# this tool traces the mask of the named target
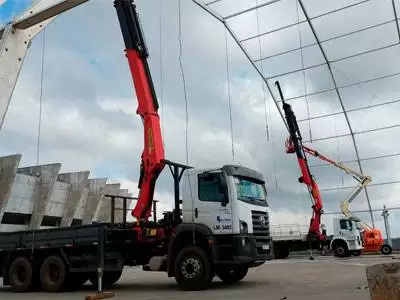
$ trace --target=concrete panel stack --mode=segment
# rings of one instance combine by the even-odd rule
[[[92,223],[96,214],[99,205],[104,195],[106,186],[107,178],[97,178],[88,180],[87,193],[88,194],[84,208],[84,212],[82,220],[82,225],[90,224]],[[77,214],[74,218],[78,218]],[[82,201],[86,200],[81,199]]]
[[[61,167],[60,163],[18,168],[21,160],[21,154],[0,157],[0,232],[68,226],[90,224],[94,222],[111,222],[111,199],[104,195],[109,194],[124,196],[130,196],[127,190],[120,190],[120,183],[112,184],[107,184],[107,178],[89,178],[90,172],[85,171],[70,173],[59,173]],[[117,198],[116,205],[115,222],[122,222],[123,218],[122,210],[123,206],[122,200]],[[127,200],[127,209],[131,204],[131,200]]]

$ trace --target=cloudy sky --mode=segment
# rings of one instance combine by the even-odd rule
[[[135,194],[143,141],[142,123],[136,113],[137,103],[131,77],[123,50],[124,46],[112,0],[97,0],[89,2],[58,17],[45,31],[45,48],[40,155],[40,164],[62,162],[62,172],[91,170],[91,177],[108,177],[110,182],[120,182]],[[306,225],[311,214],[310,200],[305,187],[296,181],[300,174],[295,157],[284,153],[285,127],[270,94],[263,87],[261,79],[233,40],[228,34],[229,90],[228,84],[224,26],[189,0],[181,0],[181,22],[182,64],[185,76],[189,116],[188,139],[189,165],[216,167],[231,162],[259,169],[266,177],[272,219],[275,224],[299,223]],[[393,18],[392,0],[349,1],[340,0],[321,3],[316,0],[303,0],[310,18],[359,2],[363,3],[330,15],[312,19],[320,40],[327,40],[323,46],[332,65],[338,87],[351,85],[340,90],[346,110],[356,109],[349,114],[361,159],[398,153],[395,137],[399,135],[397,116],[400,102],[359,110],[357,109],[400,99],[398,88],[399,75],[382,80],[367,80],[400,72],[399,37]],[[184,89],[179,61],[179,0],[136,0],[150,53],[150,66],[159,100],[166,155],[169,160],[186,163],[185,129],[186,125]],[[300,47],[299,32],[303,49],[264,60],[262,67],[275,95],[274,80],[279,79],[287,99],[334,88],[321,54],[307,23],[292,27],[242,42],[254,61],[262,58]],[[23,153],[21,165],[35,165],[36,161],[43,34],[39,34],[33,42],[25,61],[0,136],[0,155]],[[305,141],[312,140],[308,145],[338,160],[351,161],[356,159],[354,148],[336,91],[332,91],[290,100],[299,120],[313,118],[300,124]],[[294,0],[283,0],[271,5],[255,10],[227,20],[240,40],[304,20],[304,16]],[[355,186],[355,180],[330,166],[311,168],[322,190],[326,212],[339,212],[339,204],[351,189],[327,190],[331,188]],[[372,176],[373,184],[399,180],[400,156],[362,160],[364,172]],[[387,184],[368,188],[372,208],[397,207],[400,184]],[[162,201],[159,209],[170,209],[173,195],[171,175],[166,167],[157,184],[156,198]],[[222,0],[211,7],[224,16],[268,1],[264,0]],[[0,8],[0,23],[4,24],[30,4],[31,0],[6,0]],[[366,198],[363,193],[353,205],[354,209],[368,209]],[[395,236],[400,227],[394,220],[398,212],[394,209],[391,214],[392,231]],[[232,108],[234,155],[232,156],[229,103]],[[333,37],[374,25],[372,29],[340,38]],[[342,58],[385,46],[383,50],[346,59]],[[382,219],[377,211],[375,218],[377,226],[384,230]],[[333,215],[326,215],[324,221],[330,230]],[[310,166],[321,163],[310,158]],[[383,127],[392,127],[385,130],[366,131]],[[306,72],[291,72],[302,68],[308,68]],[[368,213],[359,215],[369,222]],[[358,168],[357,163],[349,163],[351,167]],[[350,85],[360,81],[368,81],[362,84]],[[334,113],[338,115],[319,118]]]

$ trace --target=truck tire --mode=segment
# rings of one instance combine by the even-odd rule
[[[205,289],[209,286],[214,276],[214,272],[212,270],[212,266],[209,259],[204,250],[197,246],[186,246],[179,252],[175,261],[174,269],[174,273],[175,279],[180,289],[186,291],[197,291]]]
[[[107,288],[111,287],[114,284],[119,280],[122,274],[122,269],[119,271],[107,271],[103,273],[102,282],[102,287]],[[98,274],[96,273],[89,275],[89,280],[96,288],[98,285]]]
[[[65,288],[67,281],[67,268],[65,263],[62,258],[56,255],[52,255],[45,259],[40,269],[40,280],[43,288],[48,292],[52,293],[56,293],[61,291]]]
[[[19,293],[23,293],[28,291],[32,287],[33,279],[33,268],[31,263],[28,258],[24,257],[17,257],[11,264],[8,270],[9,283],[11,287],[13,292]]]
[[[340,243],[336,245],[335,244],[334,250],[334,254],[335,256],[343,258],[343,257],[347,257],[349,256],[349,252],[347,247],[344,243]]]
[[[277,259],[287,259],[290,253],[290,250],[288,245],[282,244],[276,244],[274,247],[274,258]]]
[[[233,283],[237,282],[241,280],[246,276],[248,272],[248,268],[247,267],[239,266],[226,266],[216,271],[216,275],[225,283]]]
[[[382,254],[386,255],[390,255],[392,252],[392,247],[390,245],[386,244],[382,245],[380,250]]]

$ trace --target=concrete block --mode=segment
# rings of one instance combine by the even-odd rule
[[[106,197],[104,196],[108,194],[111,195],[119,195],[120,185],[120,183],[116,183],[114,184],[107,184],[104,191],[104,195],[101,200],[97,208],[94,220],[99,223],[107,222],[111,222],[111,199],[110,197]]]
[[[17,173],[31,176],[35,176],[39,179],[36,182],[34,191],[35,197],[32,214],[28,229],[36,229],[40,228],[46,209],[49,200],[55,183],[59,172],[61,167],[61,163],[55,163],[46,165],[32,166],[23,168],[19,168]]]
[[[93,221],[99,205],[104,194],[107,180],[107,178],[97,178],[93,179],[88,179],[88,194],[86,204],[84,211],[84,215],[82,220],[82,224],[91,224]]]
[[[65,182],[69,184],[68,191],[64,207],[60,226],[62,227],[71,226],[73,218],[78,207],[84,189],[88,183],[89,171],[82,171],[84,172],[64,173],[58,175],[58,181]]]
[[[4,211],[10,197],[12,186],[16,176],[19,163],[21,159],[21,154],[15,154],[17,155],[12,155],[0,157],[0,224],[2,219]]]
[[[399,261],[394,263],[384,263],[372,265],[366,268],[366,273],[371,300],[391,300],[400,299],[400,265]]]

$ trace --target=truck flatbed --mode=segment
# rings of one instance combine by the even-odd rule
[[[20,250],[18,251],[51,248],[70,248],[78,246],[97,246],[101,241],[101,236],[104,231],[107,242],[112,242],[112,239],[117,231],[119,235],[123,234],[126,235],[126,241],[130,240],[132,242],[136,239],[134,230],[122,229],[119,225],[108,223],[101,223],[99,224],[94,224],[69,227],[63,227],[46,229],[19,231],[14,232],[0,233],[0,252]]]

